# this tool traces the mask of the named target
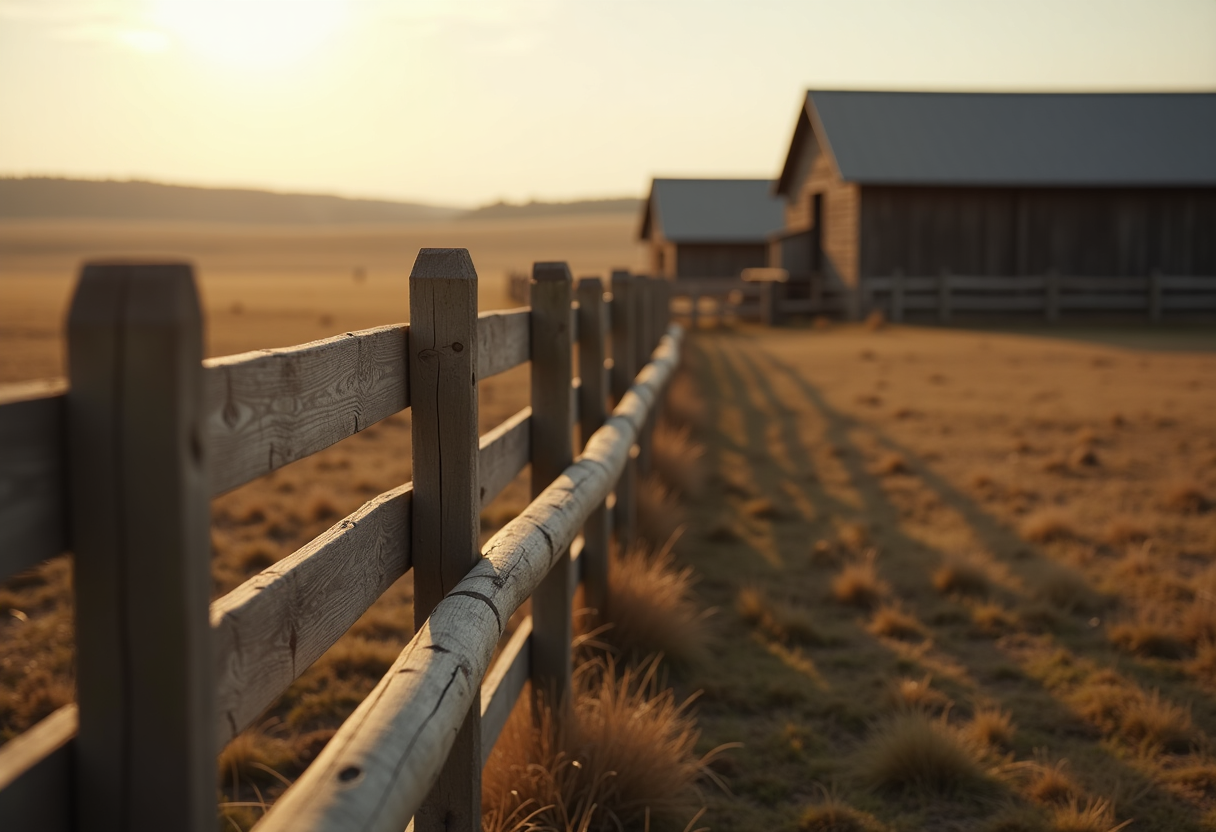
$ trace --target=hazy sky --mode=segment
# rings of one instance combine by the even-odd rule
[[[0,0],[0,173],[126,178],[332,192],[458,204],[642,193],[652,175],[776,175],[804,92],[808,88],[1065,90],[1216,89],[1216,0],[807,0],[803,2],[683,0]]]

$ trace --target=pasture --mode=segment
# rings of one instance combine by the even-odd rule
[[[704,453],[679,500],[656,494],[649,535],[657,539],[683,520],[676,561],[694,569],[712,657],[673,671],[679,695],[703,691],[696,705],[703,749],[741,742],[712,763],[731,793],[706,782],[704,825],[720,830],[803,829],[1109,830],[1132,818],[1136,829],[1216,828],[1216,421],[1216,358],[1210,338],[1190,332],[1186,350],[1171,352],[1035,334],[852,325],[779,329],[706,326],[689,337],[678,403]],[[211,356],[289,344],[405,319],[408,268],[419,246],[467,245],[482,275],[481,309],[506,307],[505,274],[538,259],[567,259],[576,276],[638,263],[631,216],[428,223],[405,227],[290,230],[106,224],[0,225],[0,383],[61,374],[61,326],[79,258],[107,254],[189,254],[199,265]],[[218,498],[211,507],[215,598],[280,559],[373,496],[410,479],[410,414],[402,412],[332,447]],[[220,760],[229,818],[243,829],[316,754],[412,636],[409,576],[396,583]],[[70,566],[59,559],[0,587],[0,743],[72,698]],[[480,386],[483,430],[528,404],[527,368],[518,368]],[[482,515],[486,537],[529,502],[527,478],[515,482]]]

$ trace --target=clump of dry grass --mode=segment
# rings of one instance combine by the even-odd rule
[[[1119,734],[1131,744],[1149,752],[1163,751],[1181,753],[1189,749],[1195,738],[1195,730],[1189,709],[1166,700],[1155,690],[1147,694],[1125,682],[1109,671],[1102,671],[1094,674],[1072,694],[1071,699],[1077,713],[1107,734]]]
[[[527,828],[585,832],[615,832],[620,829],[679,829],[698,816],[700,780],[721,781],[708,765],[725,749],[698,756],[695,746],[700,735],[690,711],[691,700],[677,702],[673,691],[662,685],[657,657],[635,668],[615,666],[610,659],[591,661],[575,670],[573,703],[564,719],[547,705],[539,705],[540,725],[535,725],[524,697],[512,715],[488,761],[483,778],[483,829],[493,832]],[[532,827],[518,825],[527,816]]]
[[[1200,484],[1192,480],[1177,482],[1168,487],[1162,499],[1163,506],[1169,510],[1181,513],[1202,513],[1212,507],[1212,502],[1209,496]]]
[[[821,788],[823,795],[821,799],[805,808],[799,818],[796,828],[798,832],[871,832],[882,828],[871,815],[862,812],[849,805],[833,791]]]
[[[1063,770],[1067,767],[1067,760],[1060,760],[1051,765],[1041,762],[1034,764],[1032,778],[1026,789],[1026,793],[1031,799],[1045,803],[1056,803],[1076,799],[1081,790],[1071,776]]]
[[[1154,616],[1145,614],[1135,618],[1115,623],[1109,626],[1107,631],[1108,637],[1113,645],[1126,652],[1147,657],[1169,659],[1180,659],[1186,654],[1186,646],[1178,636],[1176,628],[1162,623]]]
[[[230,782],[233,793],[237,792],[241,783],[249,783],[261,786],[284,782],[283,772],[294,767],[298,761],[297,750],[288,740],[268,734],[261,728],[250,728],[236,736],[221,752],[218,758],[220,782]]]
[[[832,580],[831,589],[833,598],[839,603],[864,608],[873,607],[885,593],[885,586],[878,576],[874,563],[875,556],[873,550],[862,559],[845,565]]]
[[[915,639],[923,637],[925,632],[921,624],[913,617],[896,606],[886,605],[876,610],[870,621],[867,629],[874,635],[898,639]]]
[[[652,445],[652,463],[657,473],[668,485],[687,497],[696,497],[704,490],[703,461],[705,448],[692,440],[690,425],[675,426],[666,420],[661,420],[654,431]]]
[[[809,613],[788,603],[768,597],[756,588],[746,587],[739,591],[736,608],[742,619],[772,639],[786,643],[822,644],[826,641],[819,631]]]
[[[910,474],[911,470],[905,458],[899,453],[891,452],[882,456],[876,464],[873,470],[874,473],[881,476],[889,476]]]
[[[779,519],[783,516],[780,510],[773,501],[765,498],[757,498],[748,501],[743,505],[742,510],[747,515],[759,519],[775,520]]]
[[[1024,538],[1032,542],[1043,543],[1071,538],[1076,536],[1073,518],[1066,512],[1057,508],[1046,508],[1034,512],[1026,517],[1021,524],[1021,532]]]
[[[998,708],[983,708],[976,711],[971,721],[965,729],[968,736],[983,746],[1007,749],[1011,747],[1016,730],[1011,714]]]
[[[934,719],[919,711],[907,711],[897,714],[874,728],[859,754],[858,771],[862,779],[871,786],[879,789],[915,792],[925,795],[946,795],[957,794],[980,795],[992,792],[994,784],[980,764],[974,750],[942,719]]]
[[[662,409],[664,418],[678,428],[685,427],[695,431],[703,426],[705,418],[705,403],[691,374],[682,368],[674,376],[668,386]]]
[[[869,536],[864,524],[853,522],[841,524],[837,531],[837,540],[844,549],[860,555],[869,545]]]
[[[637,525],[640,536],[655,548],[663,546],[675,536],[684,523],[684,512],[679,500],[673,490],[662,482],[656,475],[653,474],[639,482],[637,502]]]
[[[951,708],[953,703],[946,694],[932,686],[931,676],[927,674],[919,679],[904,677],[891,684],[888,690],[888,698],[890,703],[896,710],[921,712],[931,714],[943,714]]]
[[[1125,546],[1133,544],[1143,544],[1149,537],[1149,531],[1141,524],[1125,518],[1116,518],[1107,525],[1102,535],[1102,540],[1110,546]]]
[[[1116,832],[1128,826],[1133,821],[1129,820],[1116,824],[1113,806],[1106,800],[1089,801],[1083,807],[1074,797],[1067,805],[1057,807],[1051,815],[1051,832]]]
[[[984,636],[997,637],[1013,629],[1017,622],[1014,616],[1005,608],[999,604],[991,602],[975,604],[971,611],[971,619],[977,633]]]
[[[670,542],[653,555],[646,547],[637,546],[614,558],[609,574],[608,608],[602,620],[609,625],[597,636],[631,661],[659,652],[677,664],[692,664],[704,659],[706,647],[705,612],[701,610],[694,592],[695,577],[692,568],[678,566]]]
[[[833,566],[839,564],[839,558],[837,552],[830,541],[821,539],[812,544],[810,559],[812,564],[816,566]]]
[[[1103,598],[1090,587],[1083,577],[1073,570],[1060,564],[1045,564],[1034,581],[1033,592],[1036,598],[1066,612],[1095,612],[1103,606]]]
[[[990,592],[990,582],[986,571],[980,566],[960,559],[947,562],[935,571],[932,579],[934,587],[943,594],[949,594],[983,596]]]

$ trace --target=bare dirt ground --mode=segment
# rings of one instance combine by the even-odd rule
[[[710,798],[713,829],[1106,829],[1133,818],[1136,830],[1216,829],[1216,628],[1216,419],[1216,353],[1149,352],[1057,338],[906,327],[830,328],[702,330],[688,349],[689,362],[706,404],[702,438],[710,486],[686,507],[690,531],[682,559],[696,568],[705,602],[717,607],[715,659],[685,683],[705,691],[698,708],[706,747],[740,739],[745,745],[721,765],[735,793]]]

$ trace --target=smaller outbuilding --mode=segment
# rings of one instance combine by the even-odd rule
[[[650,245],[649,269],[653,275],[676,279],[737,278],[744,269],[767,266],[768,238],[783,227],[784,219],[784,198],[774,193],[774,181],[766,179],[689,179],[655,178],[645,204],[639,238]]]

